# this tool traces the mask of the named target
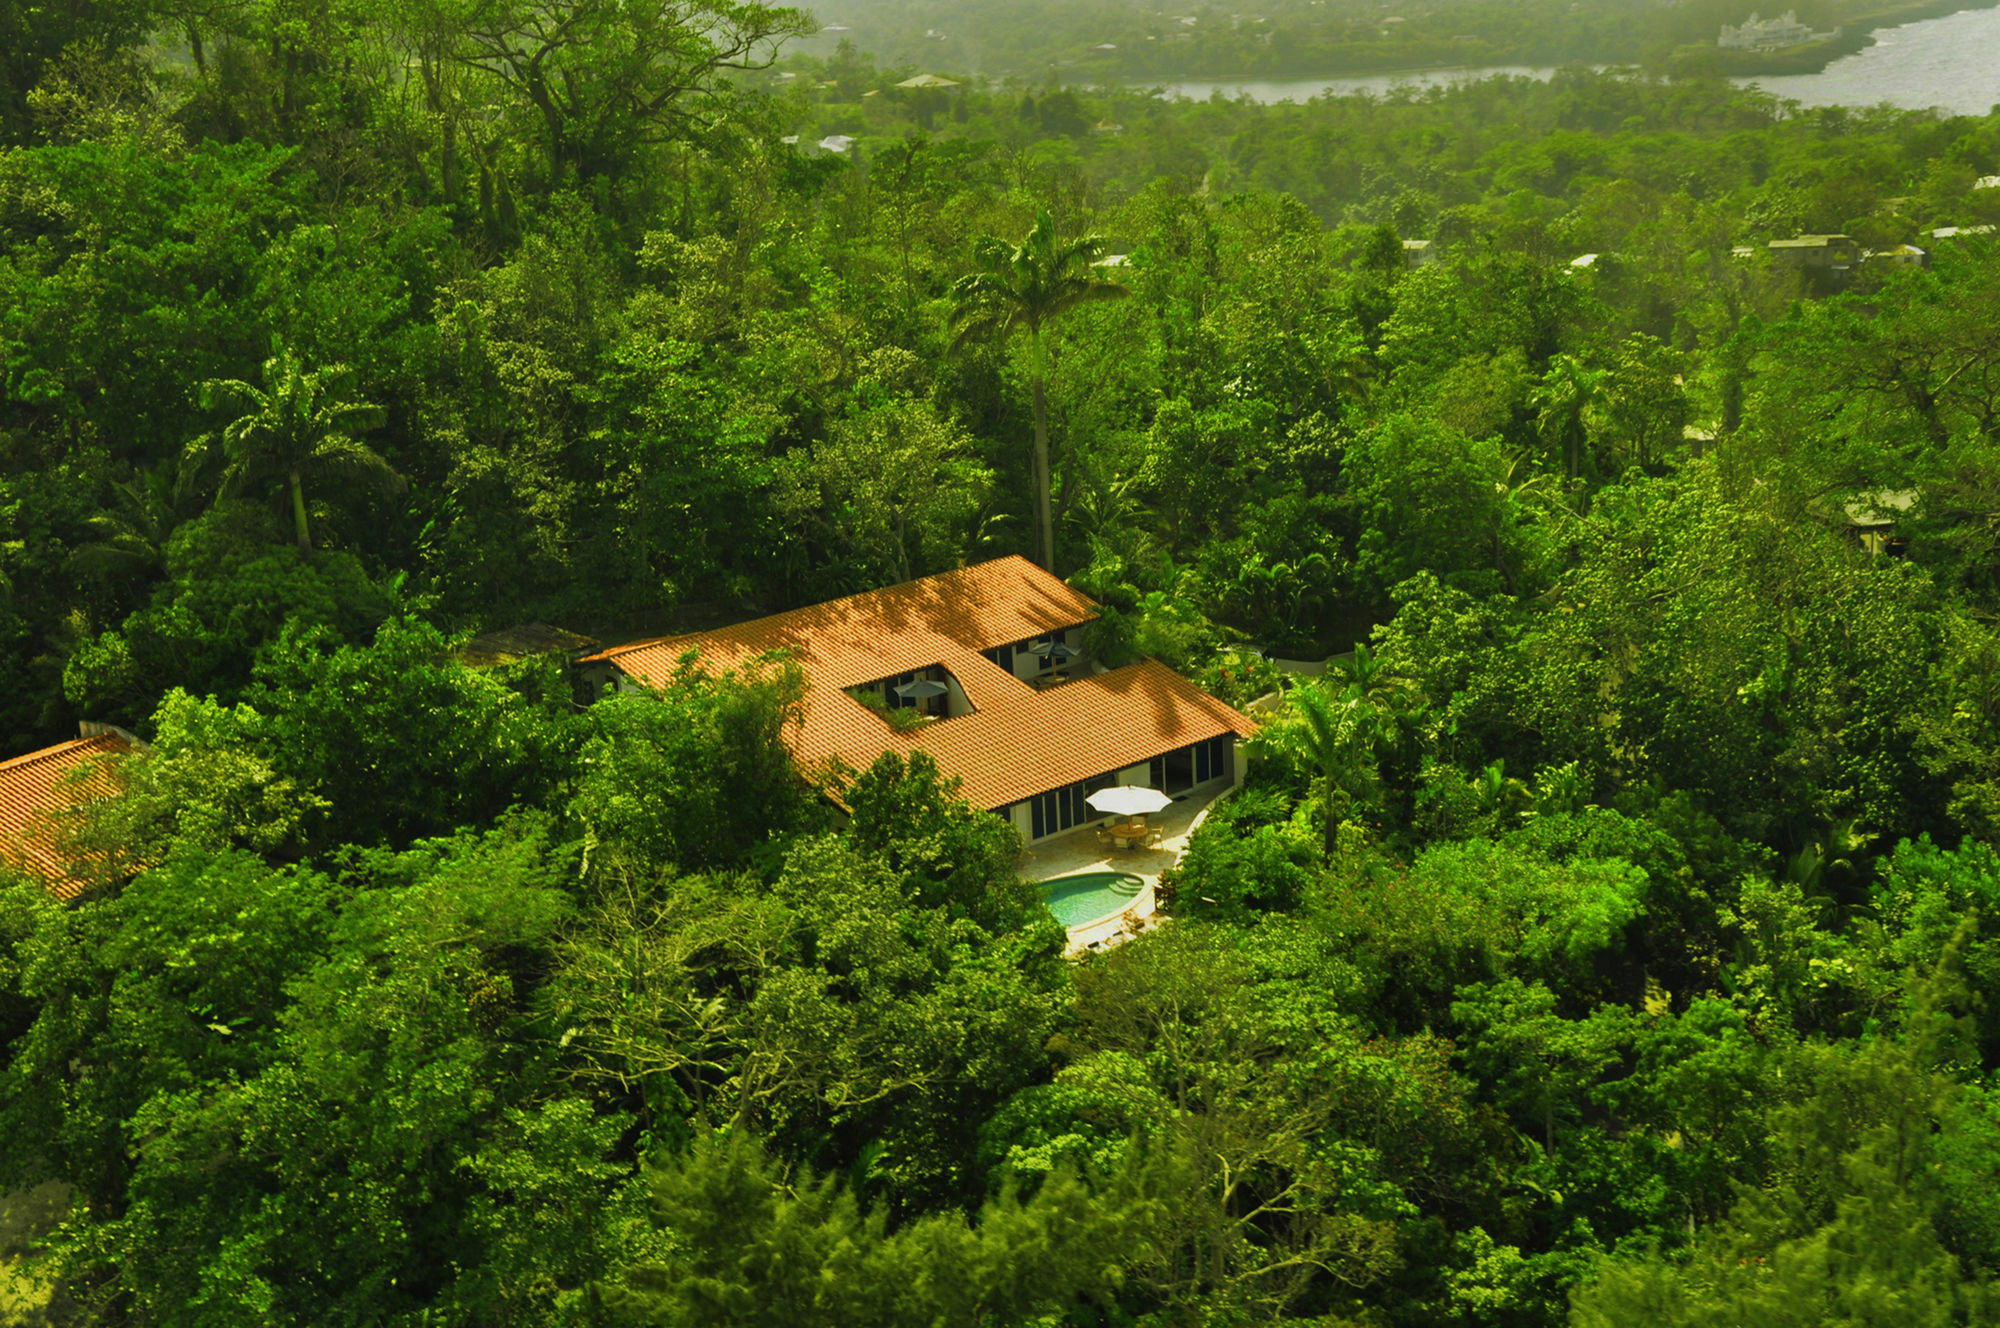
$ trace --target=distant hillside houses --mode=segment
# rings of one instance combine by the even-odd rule
[[[1844,270],[1860,259],[1860,247],[1855,240],[1845,235],[1833,234],[1817,234],[1769,241],[1767,248],[1777,266],[1794,268],[1803,267],[1828,268]]]
[[[1722,49],[1765,51],[1785,48],[1824,38],[1829,39],[1839,36],[1840,28],[1819,34],[1797,20],[1795,11],[1788,10],[1779,18],[1764,20],[1754,10],[1743,25],[1735,27],[1722,24],[1717,44]]]

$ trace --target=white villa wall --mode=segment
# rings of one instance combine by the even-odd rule
[[[1029,682],[1042,674],[1041,657],[1017,648],[1012,660],[1011,669],[1016,679]],[[1068,645],[1081,650],[1081,631],[1075,627],[1048,634],[1041,638]]]

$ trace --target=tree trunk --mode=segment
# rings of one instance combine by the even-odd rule
[[[1034,360],[1033,404],[1036,435],[1035,441],[1034,474],[1036,514],[1041,550],[1041,562],[1044,570],[1054,574],[1054,539],[1051,506],[1051,480],[1045,391],[1043,350],[1039,330],[1031,332]]]
[[[310,540],[307,513],[300,476],[296,471],[289,474],[289,487],[293,510],[298,548],[303,558],[311,558],[313,550]]]
[[[447,116],[443,123],[441,161],[441,185],[446,205],[453,209],[454,221],[462,225],[464,220],[458,213],[458,206],[461,201],[461,185],[457,150],[455,122]]]
[[[1327,785],[1325,811],[1325,855],[1330,862],[1337,852],[1338,840],[1338,825],[1335,796],[1338,785],[1336,775],[1337,765],[1330,761],[1326,767],[1325,774]]]

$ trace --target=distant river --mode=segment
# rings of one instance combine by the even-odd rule
[[[1777,96],[1796,100],[1808,106],[1834,105],[1865,106],[1883,103],[1918,109],[1935,106],[1958,114],[1985,115],[2000,99],[2000,9],[1982,9],[1875,31],[1873,45],[1834,61],[1818,74],[1762,77],[1746,80]]]
[[[1835,61],[1818,74],[1756,77],[1736,80],[1809,106],[1890,104],[1916,109],[1936,106],[1960,114],[1985,114],[2000,98],[2000,8],[1967,11],[1876,32],[1874,45]],[[1232,79],[1171,81],[1162,85],[1168,94],[1204,100],[1217,90],[1229,98],[1246,95],[1259,102],[1305,101],[1319,95],[1383,94],[1396,87],[1443,86],[1502,75],[1548,78],[1554,70],[1546,67],[1502,66],[1445,68],[1355,77],[1278,80]]]

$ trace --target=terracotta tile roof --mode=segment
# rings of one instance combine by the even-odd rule
[[[111,774],[99,764],[105,757],[134,750],[120,734],[107,732],[23,755],[0,764],[0,858],[11,867],[42,879],[59,898],[70,899],[82,892],[88,882],[73,873],[71,861],[60,849],[60,815],[81,801],[98,798],[115,791]],[[68,782],[71,774],[86,764],[95,767],[77,783]]]
[[[977,653],[1083,623],[1097,614],[1094,602],[1018,556],[725,628],[619,647],[590,658],[610,662],[642,682],[665,683],[690,650],[711,666],[737,670],[771,650],[788,649],[808,678],[803,720],[789,738],[795,758],[807,772],[820,772],[833,760],[863,770],[884,752],[929,751],[943,772],[963,779],[963,797],[978,806],[995,809],[1043,791],[1140,763],[1163,752],[1227,733],[1250,734],[1252,721],[1152,660],[1038,691]],[[842,689],[921,669],[940,664],[962,687],[975,711],[900,734]]]
[[[1098,606],[1084,595],[1017,555],[710,631],[633,643],[602,651],[585,661],[609,660],[635,676],[664,678],[682,653],[698,646],[705,657],[730,669],[771,650],[790,649],[815,680],[835,689],[872,681],[940,662],[940,650],[980,651],[1025,640],[1095,618]]]
[[[1149,660],[1038,692],[1013,680],[981,657],[975,657],[997,678],[1020,689],[977,713],[934,723],[911,735],[911,745],[931,752],[942,771],[962,777],[965,799],[981,807],[997,808],[1047,790],[1135,765],[1171,750],[1228,733],[1246,737],[1255,730],[1252,721],[1156,661]]]

